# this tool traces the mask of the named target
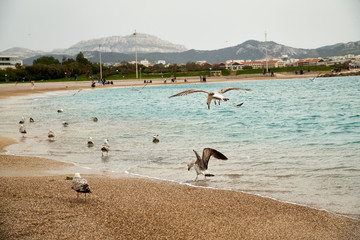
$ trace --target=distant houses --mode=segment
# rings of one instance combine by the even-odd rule
[[[22,60],[20,60],[19,61],[18,56],[6,55],[0,55],[0,69],[12,68],[15,69],[17,64],[19,64],[19,66],[22,66],[23,64]]]

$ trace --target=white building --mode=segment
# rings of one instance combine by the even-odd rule
[[[15,69],[15,65],[18,64],[20,64],[22,67],[23,63],[22,60],[18,60],[18,56],[6,55],[0,55],[0,69],[12,68]]]

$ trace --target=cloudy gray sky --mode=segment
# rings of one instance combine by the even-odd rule
[[[113,36],[124,36],[129,35],[135,31],[153,35],[176,44],[185,45],[188,49],[207,50],[217,49],[236,45],[251,39],[263,41],[265,31],[267,32],[268,40],[296,48],[315,48],[341,42],[360,41],[360,0],[304,0],[300,1],[284,0],[229,0],[225,1],[207,0],[111,0],[0,0],[0,51],[15,47],[21,47],[36,50],[50,51],[59,48],[67,48],[82,40]]]

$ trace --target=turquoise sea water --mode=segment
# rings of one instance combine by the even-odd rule
[[[69,92],[54,92],[42,95],[11,98],[1,101],[0,107],[2,122],[0,127],[1,135],[16,138],[19,144],[8,147],[9,154],[40,156],[68,162],[73,162],[85,169],[101,173],[129,174],[171,181],[190,185],[241,191],[305,205],[359,218],[360,210],[360,77],[344,77],[342,78],[320,78],[312,82],[308,79],[187,84],[187,85],[146,86],[141,93],[129,88],[107,89],[103,88]],[[194,170],[188,172],[186,164],[195,158],[193,148],[201,154],[204,147],[215,148],[227,156],[227,161],[211,159],[209,165],[209,171],[216,176],[205,181],[200,175],[196,183]],[[202,92],[175,98],[167,98],[176,93],[193,88],[213,91],[229,87],[252,88],[252,92],[238,91],[230,91],[225,94],[230,100],[219,105],[211,104],[211,110],[207,109],[206,101],[207,95]],[[26,126],[28,133],[24,139],[18,131],[19,126],[18,122],[23,115],[27,119]],[[100,149],[104,139],[109,139],[111,150],[107,157],[103,157]],[[50,128],[56,133],[55,142],[47,141],[47,133]],[[95,146],[91,148],[86,145],[89,135],[95,140]],[[153,134],[159,134],[160,142],[156,144],[152,143]],[[245,103],[240,108],[233,105],[241,101]],[[29,117],[34,117],[35,123],[28,123]],[[63,120],[69,122],[68,128],[62,125]],[[96,123],[91,120],[95,116],[100,120]],[[56,111],[61,108],[65,110],[61,114]]]

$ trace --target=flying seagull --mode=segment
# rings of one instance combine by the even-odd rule
[[[212,174],[208,173],[207,168],[208,170],[208,163],[210,159],[211,156],[221,160],[227,160],[228,158],[217,150],[210,148],[204,148],[203,151],[202,158],[200,158],[199,154],[194,150],[193,150],[195,154],[197,159],[187,164],[188,168],[188,172],[194,166],[197,175],[195,181],[197,181],[199,175],[201,174],[205,176],[205,178],[215,176]]]
[[[132,90],[134,91],[138,91],[140,94],[144,88],[145,88],[148,83],[146,83],[141,89],[137,89],[133,88]]]
[[[82,90],[81,88],[80,90],[79,90],[72,95],[74,96]]]
[[[184,96],[193,93],[200,92],[207,93],[208,95],[207,101],[208,109],[210,109],[210,105],[212,100],[214,100],[215,105],[216,104],[216,100],[218,100],[218,104],[220,105],[220,101],[228,101],[229,99],[230,98],[225,98],[222,94],[226,93],[227,91],[234,90],[240,90],[251,91],[251,89],[238,88],[234,87],[230,87],[222,89],[220,91],[210,92],[204,90],[192,89],[181,92],[172,96],[169,97],[172,98],[170,97]]]
[[[102,153],[102,157],[106,151],[107,156],[108,154],[109,149],[110,151],[110,147],[107,139],[105,139],[104,142],[104,144],[103,144],[101,149]]]
[[[24,125],[21,124],[19,130],[19,131],[23,136],[24,137],[27,132],[24,126]]]
[[[79,193],[85,193],[85,201],[86,199],[86,193],[92,193],[86,179],[82,178],[80,175],[80,173],[75,173],[74,177],[72,181],[72,189],[76,191],[77,193],[77,199],[79,199]]]
[[[313,81],[321,75],[322,74],[318,74],[318,75],[311,79],[309,80],[313,82],[315,82]]]
[[[239,107],[243,105],[245,103],[238,103],[240,104],[235,104],[236,107]]]

